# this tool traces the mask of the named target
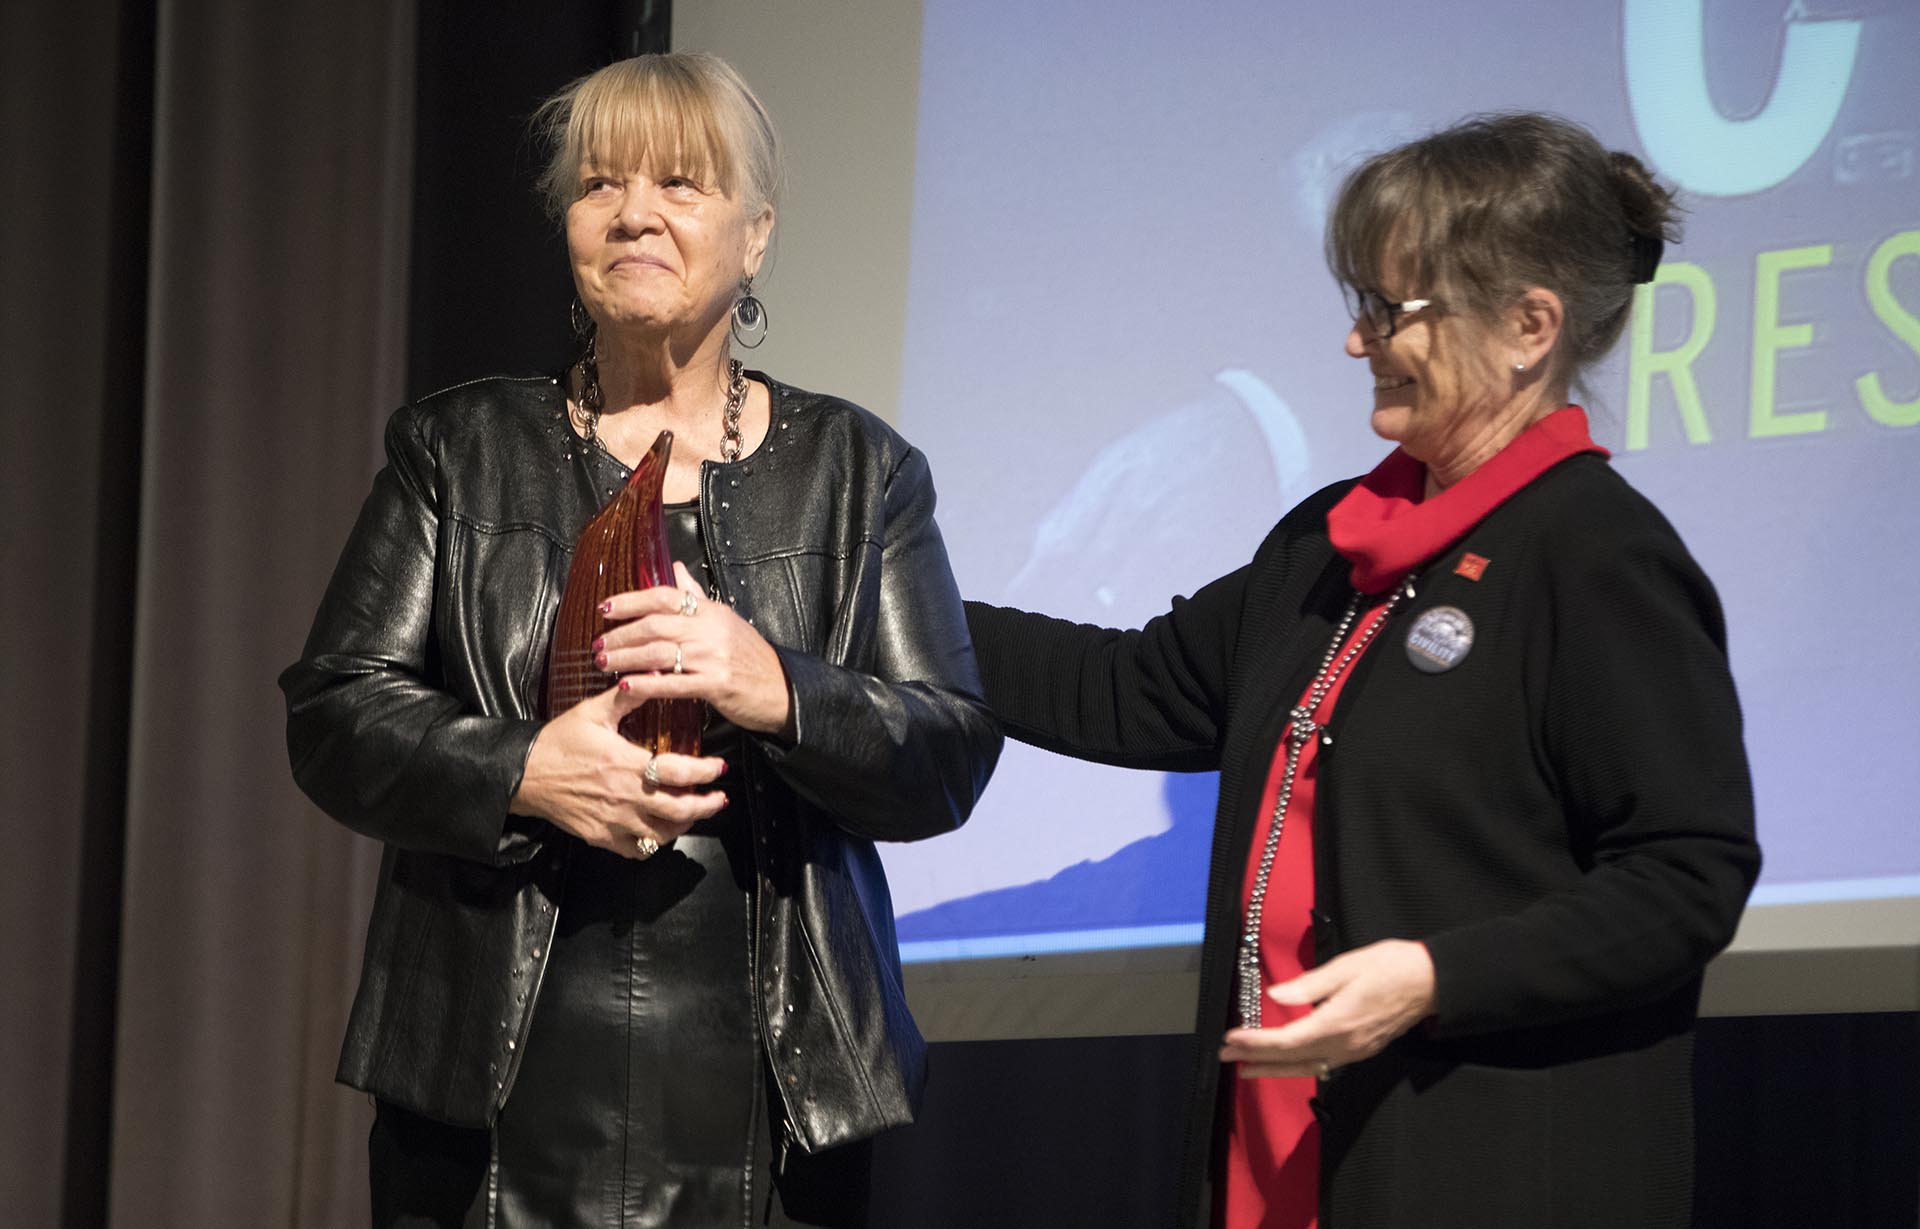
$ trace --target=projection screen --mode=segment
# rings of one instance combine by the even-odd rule
[[[1615,0],[1553,7],[1478,0],[1448,7],[967,1],[770,4],[729,0],[677,10],[675,43],[728,55],[763,93],[787,138],[792,178],[766,294],[775,330],[755,363],[786,380],[855,398],[893,420],[932,460],[952,565],[967,596],[1112,626],[1135,626],[1246,559],[1275,518],[1309,491],[1372,467],[1388,447],[1368,432],[1366,370],[1341,352],[1347,320],[1319,253],[1329,197],[1354,160],[1477,111],[1532,108],[1567,115],[1684,191],[1687,233],[1639,299],[1627,338],[1584,396],[1597,434],[1621,472],[1664,510],[1720,588],[1746,720],[1767,867],[1734,947],[1710,972],[1705,1010],[1726,1013],[1920,1008],[1920,758],[1912,747],[1920,684],[1912,616],[1920,601],[1920,120],[1920,8],[1887,0]],[[1087,766],[1010,744],[982,807],[958,834],[885,850],[912,997],[932,1037],[1182,1032],[1191,1018],[1214,779]]]

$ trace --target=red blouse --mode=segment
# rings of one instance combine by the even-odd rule
[[[1363,634],[1389,593],[1405,576],[1449,548],[1499,505],[1559,461],[1585,451],[1606,453],[1590,439],[1584,410],[1571,405],[1540,420],[1460,482],[1424,500],[1425,466],[1397,448],[1328,512],[1329,537],[1336,550],[1349,561],[1355,590],[1378,597],[1362,606],[1347,640]],[[1309,1077],[1241,1080],[1231,1072],[1221,1081],[1222,1113],[1230,1131],[1215,1220],[1226,1229],[1313,1229],[1318,1223],[1319,1137],[1310,1103],[1317,1086]],[[1298,975],[1314,964],[1308,903],[1314,900],[1313,820],[1319,740],[1310,738],[1301,749],[1262,915],[1259,953],[1263,991]],[[1263,850],[1287,764],[1284,737],[1271,761],[1249,850]],[[1335,679],[1313,715],[1316,722],[1327,722],[1358,656]],[[1276,1028],[1308,1011],[1268,1001],[1263,1005],[1263,1024]],[[1250,899],[1258,861],[1250,852],[1243,882],[1243,908]],[[1371,652],[1388,631],[1384,628],[1362,652]],[[1312,681],[1295,704],[1311,698]]]

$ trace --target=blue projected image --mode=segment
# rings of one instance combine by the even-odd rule
[[[1906,733],[1920,702],[1920,653],[1863,651],[1920,605],[1911,537],[1920,509],[1920,56],[1920,7],[1855,0],[1624,0],[1560,8],[1550,24],[1510,0],[1351,18],[1343,10],[1228,0],[1214,5],[926,0],[901,423],[940,476],[941,524],[966,595],[1107,626],[1136,626],[1246,559],[1280,513],[1321,485],[1368,470],[1388,449],[1369,432],[1366,373],[1341,351],[1348,322],[1320,254],[1325,212],[1342,175],[1362,157],[1481,110],[1540,109],[1577,119],[1684,190],[1686,234],[1641,296],[1626,338],[1585,395],[1595,434],[1622,473],[1671,517],[1725,602],[1767,857],[1757,903],[1920,894],[1919,766]],[[973,822],[941,842],[885,849],[908,960],[1196,942],[1205,885],[1214,779],[1103,769],[1011,745]]]
[[[1160,945],[1199,942],[1218,780],[1216,773],[1164,774],[1161,787],[1169,826],[1164,832],[1132,842],[1104,858],[1076,863],[1042,881],[992,890],[925,908],[900,920],[903,959],[918,960],[1029,953],[1066,948]],[[1020,919],[1021,931],[1003,934],[1009,919]]]

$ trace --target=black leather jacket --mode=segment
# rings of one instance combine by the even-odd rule
[[[387,845],[339,1079],[448,1124],[487,1126],[511,1090],[556,922],[567,847],[543,821],[507,813],[534,737],[546,648],[577,532],[625,475],[616,462],[573,436],[554,380],[492,378],[456,387],[399,410],[386,428],[387,456],[324,597],[302,659],[282,674],[295,779],[328,814]],[[732,799],[748,806],[757,860],[752,954],[761,1040],[786,1102],[789,1138],[811,1152],[912,1120],[922,1081],[924,1045],[904,1001],[889,894],[873,841],[917,839],[953,829],[967,817],[997,758],[1002,739],[984,704],[960,602],[933,517],[934,493],[924,458],[874,415],[837,399],[790,388],[753,373],[771,389],[771,424],[764,444],[736,463],[703,465],[700,518],[719,592],[777,648],[791,684],[796,740],[746,737]]]

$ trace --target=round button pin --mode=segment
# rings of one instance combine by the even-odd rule
[[[1407,634],[1406,649],[1409,660],[1418,669],[1427,673],[1440,673],[1455,667],[1466,657],[1472,646],[1475,634],[1473,622],[1465,612],[1455,606],[1437,606],[1424,611],[1415,621]]]

